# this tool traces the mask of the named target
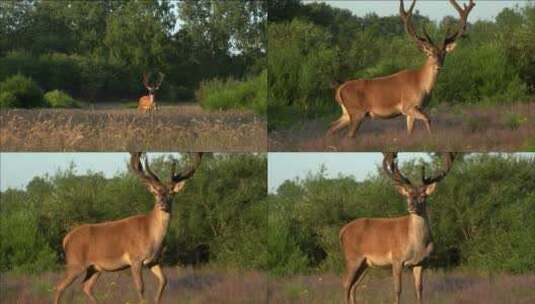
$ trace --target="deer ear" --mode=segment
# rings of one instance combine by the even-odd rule
[[[179,192],[183,189],[185,185],[185,181],[180,181],[182,182],[179,182],[175,184],[174,185],[172,189],[173,192],[175,193]]]
[[[450,43],[446,45],[445,49],[447,53],[452,52],[455,48],[457,44],[455,43],[457,42],[452,42],[454,43]]]
[[[404,196],[408,197],[409,195],[409,191],[405,188],[407,187],[401,186],[395,185],[397,186],[395,186],[399,193]]]
[[[436,188],[436,184],[438,183],[433,183],[429,185],[428,184],[425,190],[425,194],[428,195],[432,194],[435,190]]]

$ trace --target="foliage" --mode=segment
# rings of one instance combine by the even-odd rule
[[[422,65],[426,57],[416,47],[413,41],[406,35],[399,16],[378,17],[372,13],[363,17],[353,15],[347,10],[332,7],[325,3],[306,3],[298,1],[274,1],[270,6],[270,21],[268,31],[270,49],[268,53],[269,89],[270,96],[268,106],[270,129],[284,128],[309,118],[336,116],[340,111],[334,99],[334,89],[342,82],[349,79],[367,79],[388,75],[404,69],[416,68]],[[470,25],[466,35],[459,42],[455,51],[448,55],[429,101],[431,106],[446,102],[452,104],[480,103],[497,104],[529,100],[534,91],[535,49],[533,34],[535,30],[535,6],[529,3],[523,8],[505,9],[497,16],[496,21],[477,21]],[[456,19],[448,16],[436,23],[416,13],[413,19],[417,28],[425,26],[435,41],[440,41],[447,29]]]
[[[146,92],[140,78],[144,71],[165,73],[167,77],[159,92],[158,99],[173,101],[190,99],[202,80],[229,77],[242,78],[247,74],[258,74],[265,69],[265,31],[266,7],[264,1],[186,1],[178,3],[173,1],[110,1],[106,0],[86,1],[65,0],[59,1],[26,0],[22,1],[0,1],[0,81],[19,73],[32,77],[45,91],[61,90],[80,100],[97,101],[103,98],[135,98]],[[217,48],[207,48],[204,37],[213,32],[218,38]]]
[[[15,95],[11,92],[1,92],[0,95],[0,108],[16,108],[21,106],[20,102],[19,101]]]
[[[79,107],[79,105],[76,100],[74,100],[71,96],[64,92],[59,90],[53,90],[55,91],[50,91],[46,93],[45,92],[44,99],[47,103],[47,104],[53,108],[74,108]]]
[[[19,74],[13,76],[6,79],[0,83],[0,92],[2,95],[2,106],[8,106],[13,105],[17,107],[23,107],[28,108],[46,106],[46,104],[43,99],[43,93],[40,87],[30,78]],[[8,94],[5,93],[12,93],[12,97]],[[14,95],[16,100],[12,100]]]
[[[456,161],[451,172],[438,186],[437,190],[428,200],[429,210],[435,248],[430,261],[430,266],[449,269],[458,266],[488,271],[526,272],[535,271],[535,226],[531,220],[535,215],[535,158],[498,155],[470,155]],[[338,238],[338,233],[342,226],[357,218],[368,217],[391,217],[406,214],[406,202],[396,191],[389,180],[378,168],[378,173],[370,176],[360,183],[349,176],[340,176],[336,178],[327,178],[322,170],[303,179],[283,183],[269,199],[270,205],[268,238],[270,246],[270,268],[276,274],[292,274],[316,271],[341,271],[344,266]],[[412,176],[420,173],[418,161],[404,164],[402,170]],[[289,252],[287,256],[281,255],[284,251]]]
[[[225,80],[215,79],[202,82],[199,89],[196,94],[199,101],[202,107],[213,110],[224,110],[234,108],[244,108],[251,109],[260,114],[265,114],[267,103],[267,71],[264,70],[260,75],[244,81],[238,81],[231,78]]]
[[[248,269],[266,269],[266,249],[265,234],[267,217],[265,200],[266,186],[266,176],[258,172],[266,172],[266,159],[264,155],[237,154],[233,155],[207,155],[193,178],[188,181],[184,191],[176,195],[162,260],[166,265],[211,263]],[[82,175],[75,175],[76,168],[72,166],[51,176],[36,177],[27,185],[25,190],[8,190],[0,193],[1,204],[0,221],[0,271],[44,271],[58,266],[63,255],[61,241],[68,231],[82,223],[94,223],[113,220],[149,211],[153,205],[153,196],[146,190],[137,177],[130,173],[122,173],[107,179],[102,173],[88,172]],[[169,159],[160,158],[152,160],[151,168],[160,176],[169,176]],[[177,166],[184,165],[182,158]]]

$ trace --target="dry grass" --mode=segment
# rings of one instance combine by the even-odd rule
[[[422,122],[416,120],[414,133],[410,136],[406,134],[406,122],[404,117],[399,117],[392,119],[365,119],[361,125],[355,138],[345,138],[347,129],[340,132],[334,136],[325,136],[330,121],[320,119],[305,121],[292,129],[276,130],[269,134],[269,151],[380,151],[384,150],[427,151],[506,151],[535,150],[535,102],[520,104],[488,107],[484,106],[471,106],[455,107],[441,106],[428,111],[431,117],[433,134],[429,136]]]
[[[0,146],[2,151],[110,151],[143,150],[155,151],[174,150],[231,152],[236,151],[265,151],[267,139],[266,132],[266,121],[250,112],[236,110],[217,112],[207,112],[195,105],[183,105],[179,106],[164,106],[153,115],[139,113],[134,109],[39,109],[25,110],[21,109],[0,111]]]
[[[200,270],[168,268],[164,270],[168,278],[168,285],[164,293],[162,303],[200,304],[205,303],[265,303],[267,295],[267,279],[263,274],[252,272],[224,271],[220,270]],[[62,275],[58,273],[49,273],[36,276],[22,275],[5,275],[0,280],[0,302],[4,304],[12,303],[23,304],[43,304],[52,302],[52,291],[53,285]],[[137,298],[129,270],[115,273],[104,273],[95,286],[94,293],[100,304],[138,303]],[[86,298],[80,287],[80,278],[68,288],[61,303],[78,304],[86,303]],[[157,281],[147,270],[143,275],[145,286],[145,299],[147,303],[152,303],[156,291]]]
[[[522,304],[535,303],[535,274],[514,276],[510,275],[497,275],[493,276],[463,273],[459,272],[450,273],[432,272],[427,271],[424,275],[424,303],[437,304],[451,303],[456,304],[501,304],[505,303],[512,304]],[[330,303],[343,303],[343,290],[340,277],[332,274],[301,276],[270,281],[269,292],[271,303],[305,303],[309,304]],[[389,271],[379,272],[372,270],[359,286],[357,293],[358,304],[367,304],[393,303],[394,299],[393,282]],[[402,294],[401,303],[416,303],[413,285],[410,273],[406,272],[403,276]]]

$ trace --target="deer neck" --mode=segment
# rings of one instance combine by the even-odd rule
[[[427,213],[425,212],[422,214],[411,213],[409,216],[409,237],[413,246],[419,247],[423,246],[424,247],[432,241],[432,237],[431,232],[430,225]]]
[[[421,88],[426,94],[430,94],[430,93],[434,86],[439,72],[436,61],[433,58],[429,57],[425,63],[419,71],[420,77]]]
[[[150,231],[153,242],[158,247],[160,247],[167,232],[169,224],[171,214],[169,212],[163,211],[156,203],[155,206],[151,212],[150,216],[151,218],[151,224]]]
[[[149,93],[149,97],[150,103],[154,103],[154,93]]]

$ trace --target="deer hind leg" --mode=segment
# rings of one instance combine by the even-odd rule
[[[395,293],[395,303],[398,304],[400,303],[401,288],[402,288],[401,284],[401,280],[402,270],[403,267],[401,263],[394,263],[392,266],[394,283]]]
[[[424,112],[417,108],[413,108],[407,112],[407,116],[411,116],[415,119],[417,119],[422,120],[425,124],[427,130],[429,134],[432,134],[430,124],[430,120],[428,116]]]
[[[140,302],[143,302],[144,284],[143,285],[142,272],[142,264],[141,262],[137,262],[131,265],[131,270],[132,276]]]
[[[337,131],[349,125],[351,121],[349,115],[343,114],[340,118],[332,123],[331,122],[331,126],[329,129],[327,133],[330,135],[334,135]]]
[[[98,303],[97,302],[92,293],[92,289],[94,286],[101,273],[101,272],[97,271],[93,268],[92,267],[87,270],[82,286],[84,292],[88,297],[90,301],[90,303],[94,304]]]
[[[355,295],[358,284],[360,283],[364,276],[367,266],[365,262],[365,258],[361,257],[353,261],[347,261],[347,273],[344,281],[345,295],[346,304],[356,303]]]
[[[54,303],[56,304],[60,303],[60,300],[63,293],[65,289],[73,283],[76,278],[82,274],[85,269],[85,267],[78,265],[68,265],[64,275],[64,278],[56,285],[55,292]]]
[[[417,303],[420,304],[422,303],[422,296],[423,286],[422,282],[423,267],[421,266],[414,266],[412,270],[417,300]]]
[[[409,135],[412,134],[413,129],[414,125],[414,122],[415,118],[413,116],[409,115],[406,116],[407,126],[407,132]]]
[[[356,112],[351,114],[351,124],[350,129],[347,136],[351,138],[354,138],[359,127],[362,121],[366,114],[365,112]]]
[[[161,301],[162,294],[167,284],[167,280],[160,266],[160,265],[157,264],[150,267],[150,271],[156,276],[159,281],[159,285],[157,293],[155,300],[155,303],[160,303]]]

